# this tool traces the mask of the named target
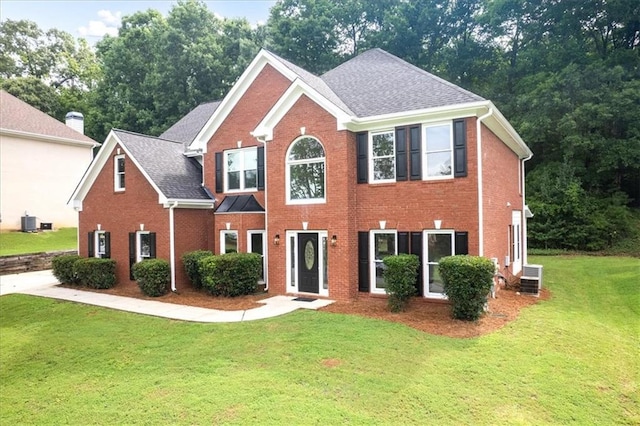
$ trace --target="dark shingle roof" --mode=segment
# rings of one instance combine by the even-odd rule
[[[212,102],[200,104],[158,137],[168,140],[180,142],[186,146],[188,146],[194,139],[220,104],[221,101]]]
[[[88,137],[41,111],[3,90],[0,93],[0,128],[15,131],[68,139],[80,142],[91,143],[95,144],[96,142]]]
[[[216,209],[217,213],[246,212],[265,212],[264,208],[259,203],[253,195],[239,195],[235,196],[226,196],[224,199]]]
[[[120,130],[113,129],[115,134],[165,196],[170,199],[184,199],[207,200],[212,199],[201,185],[202,175],[202,170],[197,160],[183,156],[184,147],[182,143]]]
[[[485,99],[412,65],[378,48],[363,53],[322,75],[322,79],[343,102],[359,117],[364,117],[474,102]]]

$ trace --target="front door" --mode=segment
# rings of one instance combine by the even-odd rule
[[[298,292],[319,293],[319,274],[318,233],[298,233]]]

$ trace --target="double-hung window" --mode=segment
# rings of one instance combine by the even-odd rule
[[[150,233],[145,231],[137,231],[137,261],[139,262],[146,259],[152,258],[152,246],[153,242]]]
[[[234,230],[223,230],[220,234],[220,254],[231,253],[238,253],[238,231]]]
[[[371,293],[385,294],[385,284],[383,275],[385,268],[383,261],[384,258],[397,254],[397,235],[396,231],[380,230],[372,230],[370,238],[370,258],[371,260],[370,265],[371,271],[370,275],[372,278]]]
[[[125,155],[119,155],[114,157],[114,191],[125,191]]]
[[[453,178],[453,173],[452,161],[453,157],[453,140],[452,125],[450,122],[424,126],[423,131],[423,150],[424,154],[423,179],[434,179]]]
[[[369,152],[370,150],[369,182],[391,182],[395,181],[396,172],[395,171],[395,141],[394,130],[380,132],[374,132],[370,133],[370,141]]]
[[[257,189],[257,171],[258,167],[257,160],[257,147],[225,151],[225,171],[226,177],[225,182],[226,186],[225,190],[229,192],[238,191],[251,191]]]
[[[317,139],[310,137],[302,137],[292,143],[287,154],[287,160],[286,175],[287,203],[292,204],[321,203],[325,202],[325,187],[326,183],[325,174],[325,151],[322,145]]]
[[[445,298],[443,281],[439,269],[439,262],[441,258],[455,254],[455,243],[453,231],[440,230],[424,231],[423,239],[425,246],[427,268],[425,272],[426,274],[425,296],[435,298]]]

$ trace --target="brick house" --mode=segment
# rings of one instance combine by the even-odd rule
[[[262,253],[264,261],[264,278],[270,293],[309,294],[345,300],[371,294],[384,294],[382,258],[397,253],[415,253],[422,259],[417,288],[421,297],[444,299],[437,264],[441,257],[458,253],[485,256],[517,275],[526,261],[526,208],[524,194],[524,163],[532,153],[492,102],[445,81],[379,49],[371,49],[318,77],[262,49],[222,101],[201,105],[157,138],[113,129],[70,201],[80,213],[79,250],[84,256],[109,256],[117,260],[119,285],[130,283],[130,264],[149,256],[167,259],[173,266],[172,289],[188,285],[179,257],[186,251],[205,248],[221,254],[230,251]]]

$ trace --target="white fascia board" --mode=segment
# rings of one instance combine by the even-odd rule
[[[336,118],[337,122],[336,127],[338,131],[347,130],[347,123],[353,118],[340,108],[302,80],[297,77],[293,82],[263,119],[251,133],[255,137],[264,137],[267,142],[273,140],[273,129],[303,95],[305,95],[318,105]]]
[[[96,142],[90,142],[61,137],[52,136],[28,132],[13,130],[12,129],[0,128],[0,134],[13,137],[51,143],[80,147],[93,148],[101,145]]]
[[[110,158],[110,155],[117,144],[122,149],[124,153],[134,164],[143,175],[158,194],[158,200],[159,204],[163,204],[167,202],[167,198],[161,191],[131,153],[112,130],[107,137],[105,142],[89,167],[67,204],[78,211],[82,211],[82,203],[88,192],[93,185],[99,174],[103,169]]]
[[[266,65],[269,64],[288,79],[292,82],[297,76],[295,73],[279,61],[270,53],[266,50],[262,49],[245,70],[238,80],[234,85],[191,144],[189,145],[188,150],[193,151],[200,149],[203,153],[207,153],[207,143],[242,97]]]
[[[529,147],[525,143],[517,132],[492,102],[490,106],[494,110],[494,114],[483,122],[491,130],[508,146],[516,153],[519,155],[519,158],[530,158],[533,154]]]
[[[163,203],[163,207],[168,208],[176,204],[175,206],[176,208],[199,209],[213,209],[215,205],[215,200],[186,199],[166,199],[166,203]]]

